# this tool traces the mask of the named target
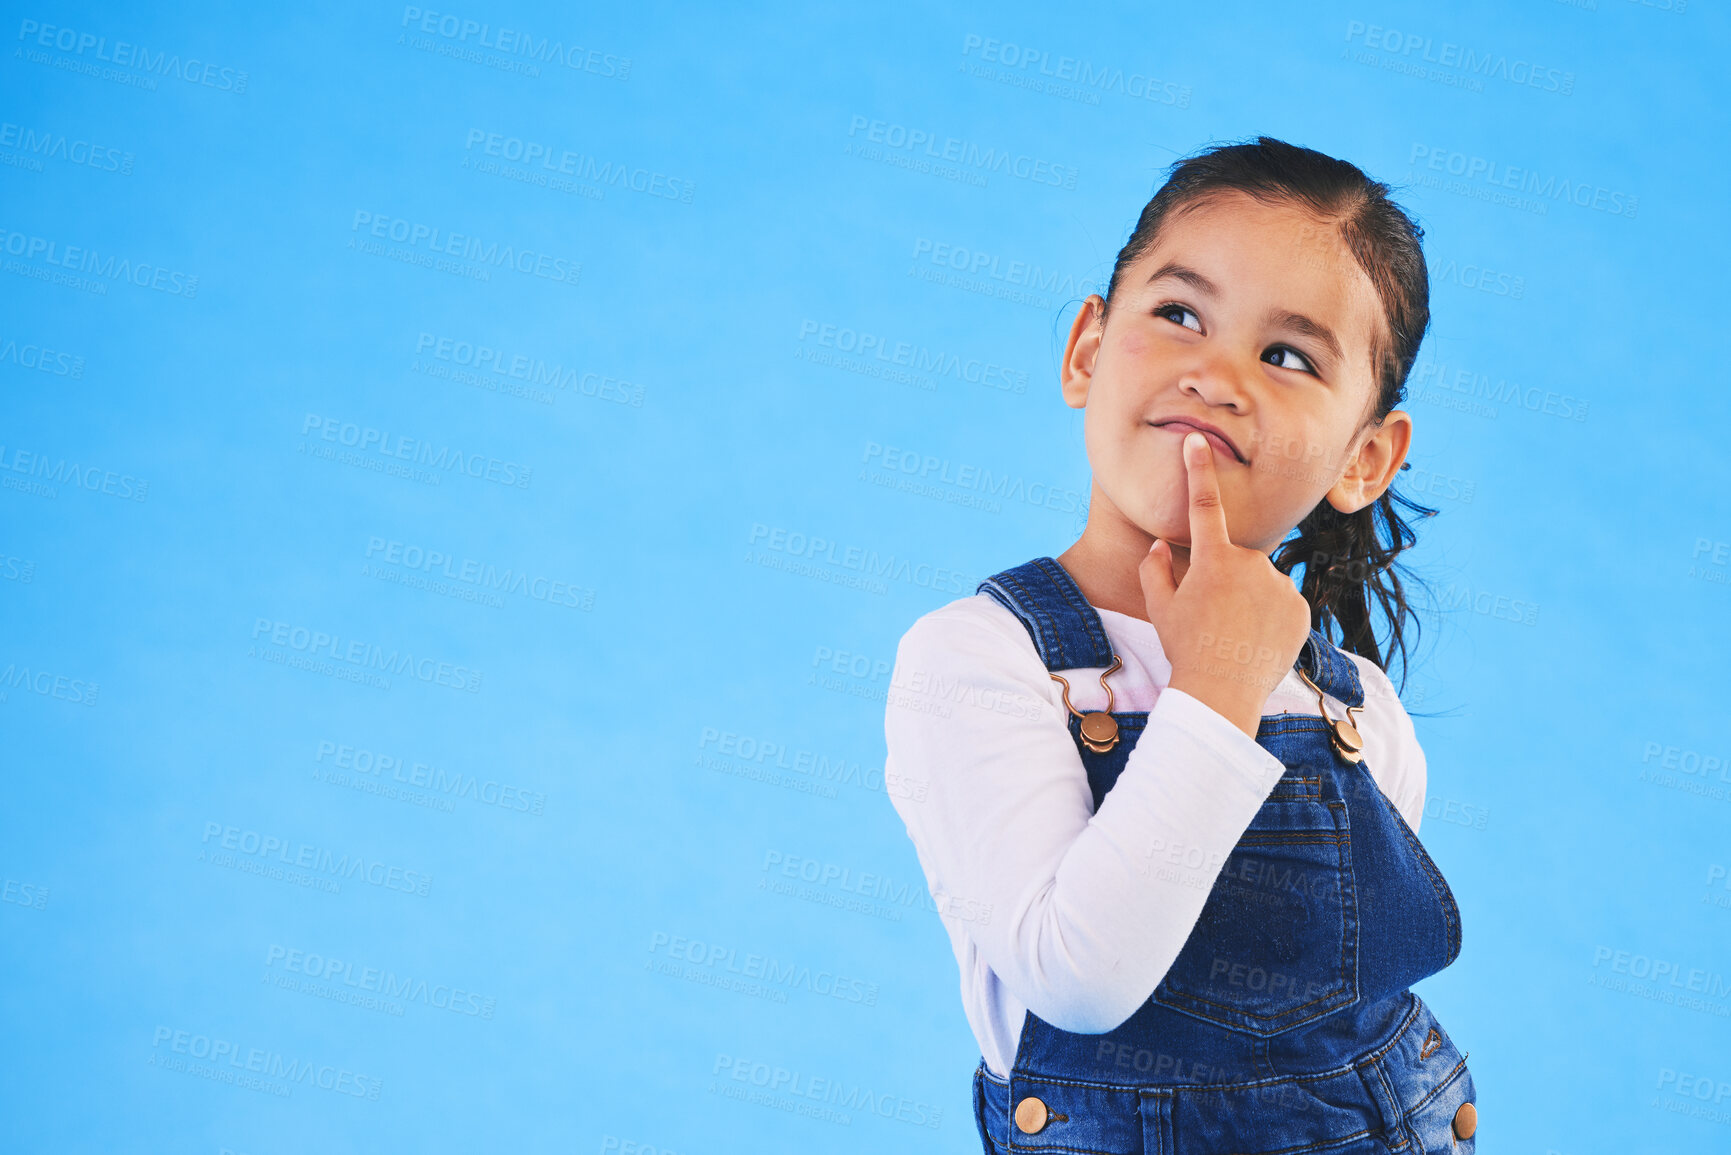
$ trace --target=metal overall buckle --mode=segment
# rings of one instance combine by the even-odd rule
[[[1345,761],[1355,764],[1361,763],[1363,759],[1363,740],[1359,731],[1353,724],[1353,711],[1362,710],[1363,706],[1347,706],[1347,718],[1338,720],[1329,718],[1322,689],[1314,682],[1300,663],[1296,668],[1301,679],[1317,694],[1319,711],[1328,725],[1332,744]]]
[[[1118,724],[1111,714],[1113,695],[1111,688],[1106,681],[1106,676],[1120,668],[1121,660],[1114,654],[1112,664],[1100,674],[1100,683],[1107,696],[1106,711],[1097,711],[1084,714],[1072,705],[1069,698],[1069,682],[1055,672],[1048,675],[1062,686],[1063,705],[1073,715],[1081,719],[1080,730],[1082,742],[1087,749],[1095,753],[1106,753],[1116,745],[1119,735]]]

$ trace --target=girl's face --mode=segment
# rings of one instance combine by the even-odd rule
[[[1125,270],[1104,326],[1098,323],[1103,301],[1091,296],[1072,328],[1062,373],[1065,402],[1085,411],[1084,432],[1095,492],[1090,514],[1181,546],[1189,543],[1186,473],[1180,450],[1185,433],[1199,429],[1210,440],[1231,540],[1241,546],[1271,552],[1324,497],[1344,513],[1359,509],[1381,496],[1405,458],[1411,419],[1399,410],[1370,424],[1374,390],[1370,343],[1386,326],[1377,293],[1335,230],[1297,207],[1266,204],[1231,190],[1213,195],[1169,214],[1154,245]]]

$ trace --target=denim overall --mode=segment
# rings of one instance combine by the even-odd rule
[[[1329,1154],[1468,1155],[1474,1150],[1475,1091],[1463,1056],[1409,985],[1448,966],[1460,952],[1460,919],[1453,896],[1433,862],[1363,766],[1339,757],[1322,716],[1286,713],[1263,717],[1255,740],[1287,767],[1216,876],[1200,917],[1167,975],[1128,1020],[1105,1034],[1069,1033],[1027,1011],[1009,1079],[998,1079],[981,1060],[974,1079],[974,1109],[984,1151],[1175,1155]],[[1040,558],[990,577],[978,587],[1018,615],[1049,672],[1110,666],[1114,656],[1099,616],[1055,559]],[[1081,740],[1079,718],[1068,717],[1098,810],[1146,725],[1147,712],[1114,713],[1120,738],[1110,751],[1095,754]],[[1365,698],[1352,660],[1313,630],[1297,662],[1320,688],[1349,707]],[[1158,858],[1149,869],[1183,870]]]

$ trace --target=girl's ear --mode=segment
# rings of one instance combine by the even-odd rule
[[[1342,513],[1354,513],[1378,500],[1390,486],[1404,463],[1411,441],[1412,421],[1410,415],[1400,410],[1393,410],[1374,426],[1347,465],[1343,474],[1326,495],[1331,507]]]
[[[1103,332],[1104,299],[1099,294],[1091,294],[1085,301],[1072,323],[1061,368],[1061,388],[1065,403],[1072,408],[1081,409],[1085,407]]]

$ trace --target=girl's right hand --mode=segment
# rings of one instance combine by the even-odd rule
[[[1288,576],[1276,569],[1268,555],[1230,542],[1211,447],[1199,432],[1185,436],[1182,449],[1187,473],[1190,564],[1181,581],[1174,574],[1171,548],[1158,539],[1138,568],[1147,610],[1173,668],[1169,685],[1198,699],[1254,738],[1267,697],[1294,664],[1310,630],[1310,606]]]

